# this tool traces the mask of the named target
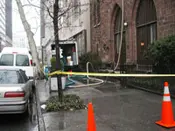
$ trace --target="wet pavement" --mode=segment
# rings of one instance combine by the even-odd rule
[[[29,113],[28,115],[24,114],[16,114],[4,115],[0,115],[0,131],[38,131],[37,121],[36,112],[36,106],[35,102],[32,102],[32,104],[30,104]]]
[[[112,83],[108,83],[95,88],[90,87],[73,89],[65,91],[64,93],[68,94],[70,93],[79,95],[83,99],[84,99],[86,104],[92,101],[94,107],[95,115],[96,119],[97,131],[175,131],[175,128],[169,130],[161,127],[155,124],[156,120],[160,120],[161,112],[162,96],[157,95],[138,90],[129,88],[124,88],[120,86],[119,82],[114,84]],[[79,131],[86,130],[87,126],[87,110],[79,110],[81,111],[59,112],[45,113],[43,114],[46,127],[47,131],[56,131],[60,130],[67,131]],[[175,110],[175,100],[172,100],[174,108]],[[50,95],[56,95],[54,92]]]

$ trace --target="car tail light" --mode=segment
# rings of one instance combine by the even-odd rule
[[[21,91],[22,92],[6,92],[4,96],[5,98],[16,97],[24,97],[25,95],[25,93]]]
[[[33,63],[32,59],[31,61],[30,59],[30,65],[34,64]]]

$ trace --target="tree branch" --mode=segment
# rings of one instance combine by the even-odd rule
[[[50,11],[48,6],[47,8],[46,6],[47,10],[47,11],[49,15],[52,19],[54,19],[54,15],[53,17]]]
[[[60,13],[58,13],[58,18],[61,17],[71,10],[73,8],[79,6],[86,6],[90,4],[91,3],[77,4],[72,6],[72,2],[70,2],[68,6],[69,7],[66,7],[65,11],[63,7],[62,10],[60,7],[59,10]],[[46,2],[42,2],[42,3],[46,8],[46,10],[51,18],[54,19],[53,15],[53,11],[52,13],[49,8],[45,3]],[[32,4],[30,0],[26,0],[28,1],[28,4],[24,4],[23,7],[27,6],[31,6],[45,10],[45,8],[41,8],[41,7],[34,4]]]
[[[23,4],[22,7],[28,6],[32,6],[37,8],[41,8],[41,7],[31,3],[27,4]]]

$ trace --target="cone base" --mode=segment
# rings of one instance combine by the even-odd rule
[[[175,127],[175,121],[171,124],[165,124],[161,122],[163,121],[158,121],[155,123],[163,127],[170,128]]]

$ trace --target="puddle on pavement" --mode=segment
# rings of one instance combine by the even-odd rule
[[[91,79],[85,78],[70,78],[74,80],[75,80],[84,84],[92,84],[100,82],[99,81]]]
[[[109,82],[107,80],[107,82],[102,85],[101,85],[97,87],[94,88],[105,93],[116,92],[120,91],[121,90],[126,90],[127,88],[127,87],[120,84],[121,83],[117,83]]]

